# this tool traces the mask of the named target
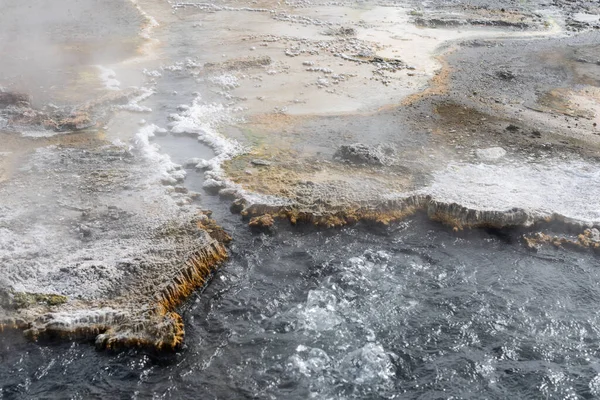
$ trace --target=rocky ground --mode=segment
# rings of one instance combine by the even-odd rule
[[[176,348],[183,340],[183,326],[174,309],[192,290],[202,285],[216,265],[227,256],[223,245],[227,237],[206,215],[198,213],[194,194],[178,186],[163,186],[159,183],[162,176],[147,172],[156,169],[155,163],[145,159],[138,148],[128,149],[98,140],[89,139],[84,142],[49,146],[36,149],[0,189],[2,201],[0,223],[0,255],[3,271],[0,287],[1,307],[0,322],[4,328],[22,328],[30,337],[55,336],[95,338],[100,347],[117,347],[121,345],[146,345],[159,348]]]
[[[599,151],[598,106],[599,65],[597,60],[599,37],[595,23],[574,24],[575,15],[596,13],[594,4],[567,4],[476,2],[463,5],[445,3],[424,7],[409,4],[401,17],[396,9],[356,11],[363,19],[340,18],[335,10],[294,3],[286,18],[282,12],[272,14],[273,19],[326,27],[322,41],[302,39],[297,47],[289,47],[295,40],[287,37],[252,35],[247,39],[254,54],[268,53],[273,63],[258,70],[229,71],[234,85],[224,88],[231,101],[250,110],[236,139],[248,142],[253,150],[226,162],[224,179],[239,185],[237,194],[227,187],[222,194],[238,197],[233,209],[249,217],[267,214],[329,226],[367,220],[390,222],[420,210],[459,229],[471,226],[530,226],[556,221],[583,227],[600,222],[593,194],[598,188],[598,178],[594,171]],[[282,42],[285,56],[300,60],[306,71],[319,73],[315,83],[305,79],[294,64],[286,63],[284,70],[305,86],[296,90],[294,83],[273,81],[283,88],[271,93],[271,80],[263,76],[278,65],[272,48]],[[266,102],[283,93],[298,91],[303,96],[283,107],[257,107],[247,95],[246,81],[260,81],[261,101]],[[435,45],[429,48],[426,61],[399,41],[426,46],[430,37]],[[332,106],[315,111],[312,106],[331,95]],[[234,7],[210,10],[216,14],[240,12]],[[395,67],[381,67],[381,63],[393,60]],[[341,81],[336,69],[348,70]],[[246,192],[264,194],[267,201]],[[418,33],[404,28],[417,25]],[[431,59],[439,63],[437,68],[431,67]],[[362,40],[375,37],[375,44]],[[358,106],[347,99],[360,99]],[[454,40],[443,40],[441,32]]]

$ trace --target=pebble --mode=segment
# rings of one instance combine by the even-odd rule
[[[500,147],[490,147],[492,148],[480,149],[476,149],[476,154],[478,158],[487,161],[492,161],[497,160],[503,158],[507,154],[506,150]]]

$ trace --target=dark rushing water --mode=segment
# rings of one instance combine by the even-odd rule
[[[117,354],[96,351],[90,344],[66,343],[35,345],[15,335],[0,335],[0,398],[213,398],[226,399],[251,398],[305,399],[386,398],[592,398],[600,396],[600,374],[599,261],[591,255],[547,250],[540,254],[527,253],[519,244],[479,231],[460,236],[418,218],[383,231],[359,227],[322,231],[281,227],[276,235],[249,234],[237,219],[222,212],[221,218],[235,234],[232,257],[202,294],[193,297],[182,311],[187,324],[186,348],[172,356],[156,357],[136,350]]]

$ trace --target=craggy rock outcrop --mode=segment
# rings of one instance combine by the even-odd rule
[[[39,110],[31,107],[29,97],[24,94],[9,92],[0,92],[0,128],[9,131],[42,131],[59,132],[75,131],[93,127],[108,117],[112,106],[125,105],[139,93],[134,89],[111,92],[77,107],[48,105]]]
[[[538,222],[546,222],[555,221],[571,226],[578,226],[578,222],[570,220],[559,215],[545,215],[517,208],[502,211],[473,209],[456,203],[449,203],[436,200],[430,196],[424,195],[413,195],[365,205],[349,205],[337,208],[323,207],[316,209],[312,209],[298,205],[270,205],[254,203],[246,203],[242,200],[235,201],[231,211],[240,212],[242,216],[249,218],[256,224],[259,219],[264,219],[266,215],[272,215],[279,218],[287,219],[292,223],[309,223],[317,226],[330,227],[342,226],[360,221],[378,223],[386,225],[392,222],[398,221],[422,211],[431,219],[460,230],[467,228],[500,228],[523,227],[531,226]]]
[[[424,213],[431,219],[440,222],[457,230],[468,228],[498,228],[531,227],[537,224],[547,224],[551,222],[568,227],[585,227],[590,221],[569,217],[556,212],[534,208],[502,207],[499,202],[496,207],[486,208],[457,202],[447,197],[445,190],[440,190],[434,186],[415,193],[406,192],[405,194],[379,193],[367,190],[351,198],[344,195],[350,193],[344,185],[330,187],[326,184],[311,183],[309,190],[297,189],[295,199],[281,199],[277,201],[271,197],[248,196],[234,201],[231,210],[240,214],[255,224],[267,215],[289,220],[292,224],[305,223],[326,227],[337,227],[362,221],[383,224],[401,220],[416,213]],[[497,200],[488,188],[484,194],[490,191],[490,204]],[[428,190],[438,194],[427,194]]]
[[[454,4],[446,2],[433,2],[425,9],[415,10],[412,12],[413,20],[416,25],[430,27],[443,27],[478,26],[488,26],[519,29],[544,29],[546,26],[542,17],[534,12],[524,9],[516,10],[512,7],[504,7],[497,5],[490,7],[471,5],[461,5],[460,15],[457,12]]]
[[[382,166],[391,164],[393,161],[392,155],[393,153],[391,147],[390,149],[380,146],[370,146],[360,143],[353,144],[340,146],[336,153],[335,152],[334,157],[340,160],[356,164],[380,165]]]
[[[251,219],[248,225],[252,228],[260,230],[268,230],[273,226],[274,222],[274,220],[272,216],[268,214],[264,214],[264,215],[259,216],[251,218]]]
[[[532,234],[527,234],[523,236],[523,241],[528,249],[536,251],[545,245],[551,245],[558,248],[566,248],[576,250],[592,250],[600,253],[600,231],[596,228],[590,228],[585,230],[575,238],[568,237],[567,235],[558,236],[539,232]]]
[[[189,194],[160,185],[160,167],[153,159],[126,148],[107,144],[80,148],[53,146],[38,149],[22,166],[14,177],[0,185],[0,253],[0,329],[21,329],[30,339],[61,338],[94,340],[100,348],[118,348],[122,346],[142,346],[157,349],[175,349],[181,345],[184,335],[183,321],[175,310],[191,293],[204,285],[218,265],[228,257],[224,246],[231,238],[204,213],[198,213]]]
[[[254,68],[260,68],[268,66],[272,63],[271,57],[267,56],[260,57],[250,57],[240,58],[228,60],[222,63],[205,63],[204,68],[209,71],[229,71],[244,70]]]

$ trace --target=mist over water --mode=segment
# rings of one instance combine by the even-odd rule
[[[2,59],[0,66],[0,88],[13,91],[24,92],[32,95],[33,104],[39,107],[50,101],[61,104],[70,100],[89,100],[94,94],[94,65],[115,63],[129,57],[140,43],[138,32],[143,21],[131,1],[107,0],[101,8],[95,2],[83,1],[67,1],[58,6],[53,1],[41,0],[28,1],[26,5],[17,0],[4,0],[1,5],[5,17],[0,25],[0,52]],[[78,86],[81,93],[63,93],[67,86]]]

